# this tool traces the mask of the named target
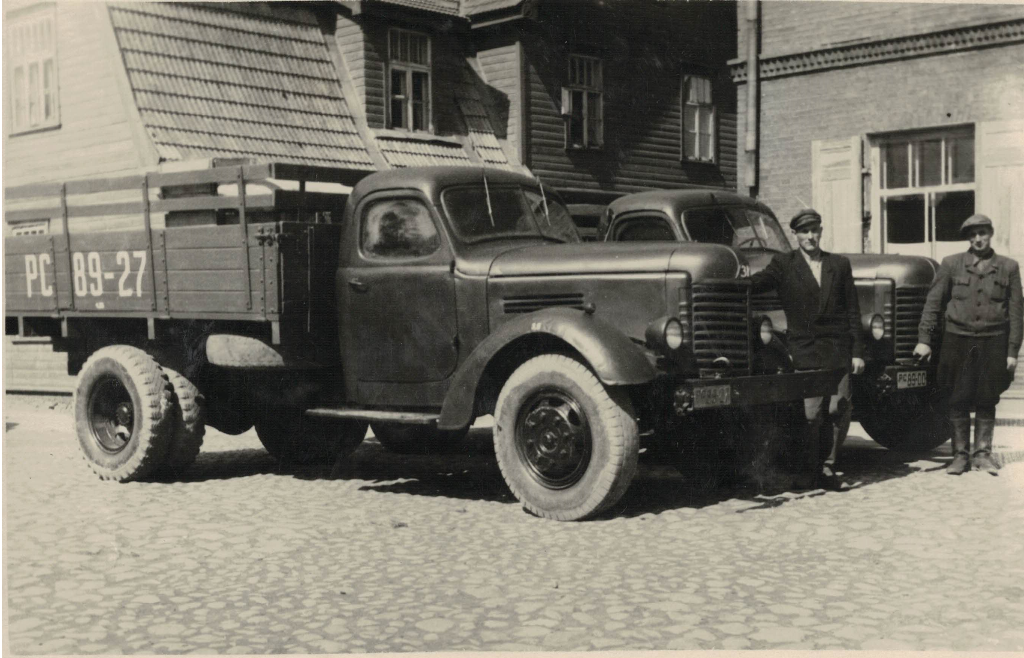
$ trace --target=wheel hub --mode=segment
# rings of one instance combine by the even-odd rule
[[[534,478],[548,488],[565,488],[577,483],[585,471],[590,459],[592,439],[588,422],[578,403],[570,396],[560,391],[542,391],[531,397],[523,407],[518,420],[516,430],[516,444],[520,455]]]
[[[105,452],[116,453],[122,451],[130,442],[134,428],[134,406],[130,394],[121,381],[114,377],[109,377],[95,387],[89,406],[91,435],[96,442]]]

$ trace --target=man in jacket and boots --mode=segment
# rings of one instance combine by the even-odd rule
[[[1015,260],[996,254],[990,245],[994,231],[991,220],[984,215],[974,214],[963,223],[960,234],[970,242],[969,251],[944,258],[932,283],[919,326],[919,342],[913,353],[923,358],[929,358],[941,311],[945,309],[945,329],[942,339],[938,370],[938,385],[949,393],[948,405],[953,432],[952,447],[953,459],[946,469],[949,474],[960,475],[972,467],[996,475],[998,468],[991,456],[996,406],[1002,393],[1012,382],[1024,331],[1024,305],[1019,264]],[[970,452],[970,411],[975,410],[974,452]]]
[[[797,484],[802,488],[816,486],[837,490],[842,487],[834,469],[839,451],[850,425],[851,403],[850,372],[860,374],[865,366],[863,355],[864,348],[859,304],[849,259],[821,250],[822,218],[814,209],[806,209],[796,213],[789,225],[796,236],[799,248],[789,253],[775,255],[765,269],[751,277],[753,294],[775,289],[787,318],[788,344],[795,370],[828,369],[846,369],[845,374],[839,384],[836,396],[805,399],[805,421],[802,444],[807,458],[807,468]]]

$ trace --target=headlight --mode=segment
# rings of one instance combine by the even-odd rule
[[[759,336],[762,344],[766,346],[770,344],[774,336],[774,328],[771,319],[766,316],[761,319],[759,331]]]
[[[645,339],[648,346],[653,349],[671,352],[678,350],[684,343],[684,334],[682,325],[678,319],[667,315],[650,323],[645,332]]]
[[[876,341],[882,340],[885,333],[885,324],[883,316],[879,314],[875,314],[871,319],[870,328],[871,337]]]

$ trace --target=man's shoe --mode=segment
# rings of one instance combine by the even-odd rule
[[[818,486],[821,488],[832,491],[841,491],[843,488],[843,481],[826,466],[818,479]]]
[[[807,491],[817,489],[817,482],[815,477],[811,475],[800,475],[793,478],[791,490],[796,491]]]
[[[952,475],[960,475],[969,470],[970,466],[968,456],[966,453],[957,453],[946,469],[946,473]]]
[[[998,475],[998,465],[992,460],[991,451],[995,422],[995,418],[987,418],[975,417],[975,449],[971,459],[974,469],[987,472],[992,475]]]
[[[947,467],[946,474],[959,475],[969,470],[970,421],[970,417],[966,415],[957,415],[950,418],[953,429],[952,446],[953,460]]]

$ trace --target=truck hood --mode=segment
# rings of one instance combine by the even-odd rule
[[[599,243],[589,242],[572,244],[551,244],[524,246],[494,253],[486,274],[494,278],[523,276],[586,275],[662,272],[687,272],[696,280],[711,278],[733,278],[738,276],[741,266],[746,264],[743,255],[730,248],[719,245],[706,244],[658,242],[645,242]],[[478,254],[473,263],[477,269],[484,265],[479,258],[484,254]]]
[[[858,279],[893,279],[897,286],[910,285],[930,285],[938,268],[938,262],[926,257],[883,254],[841,254],[850,259],[854,277]],[[776,252],[757,250],[748,250],[743,253],[753,272],[761,271],[766,267]]]

